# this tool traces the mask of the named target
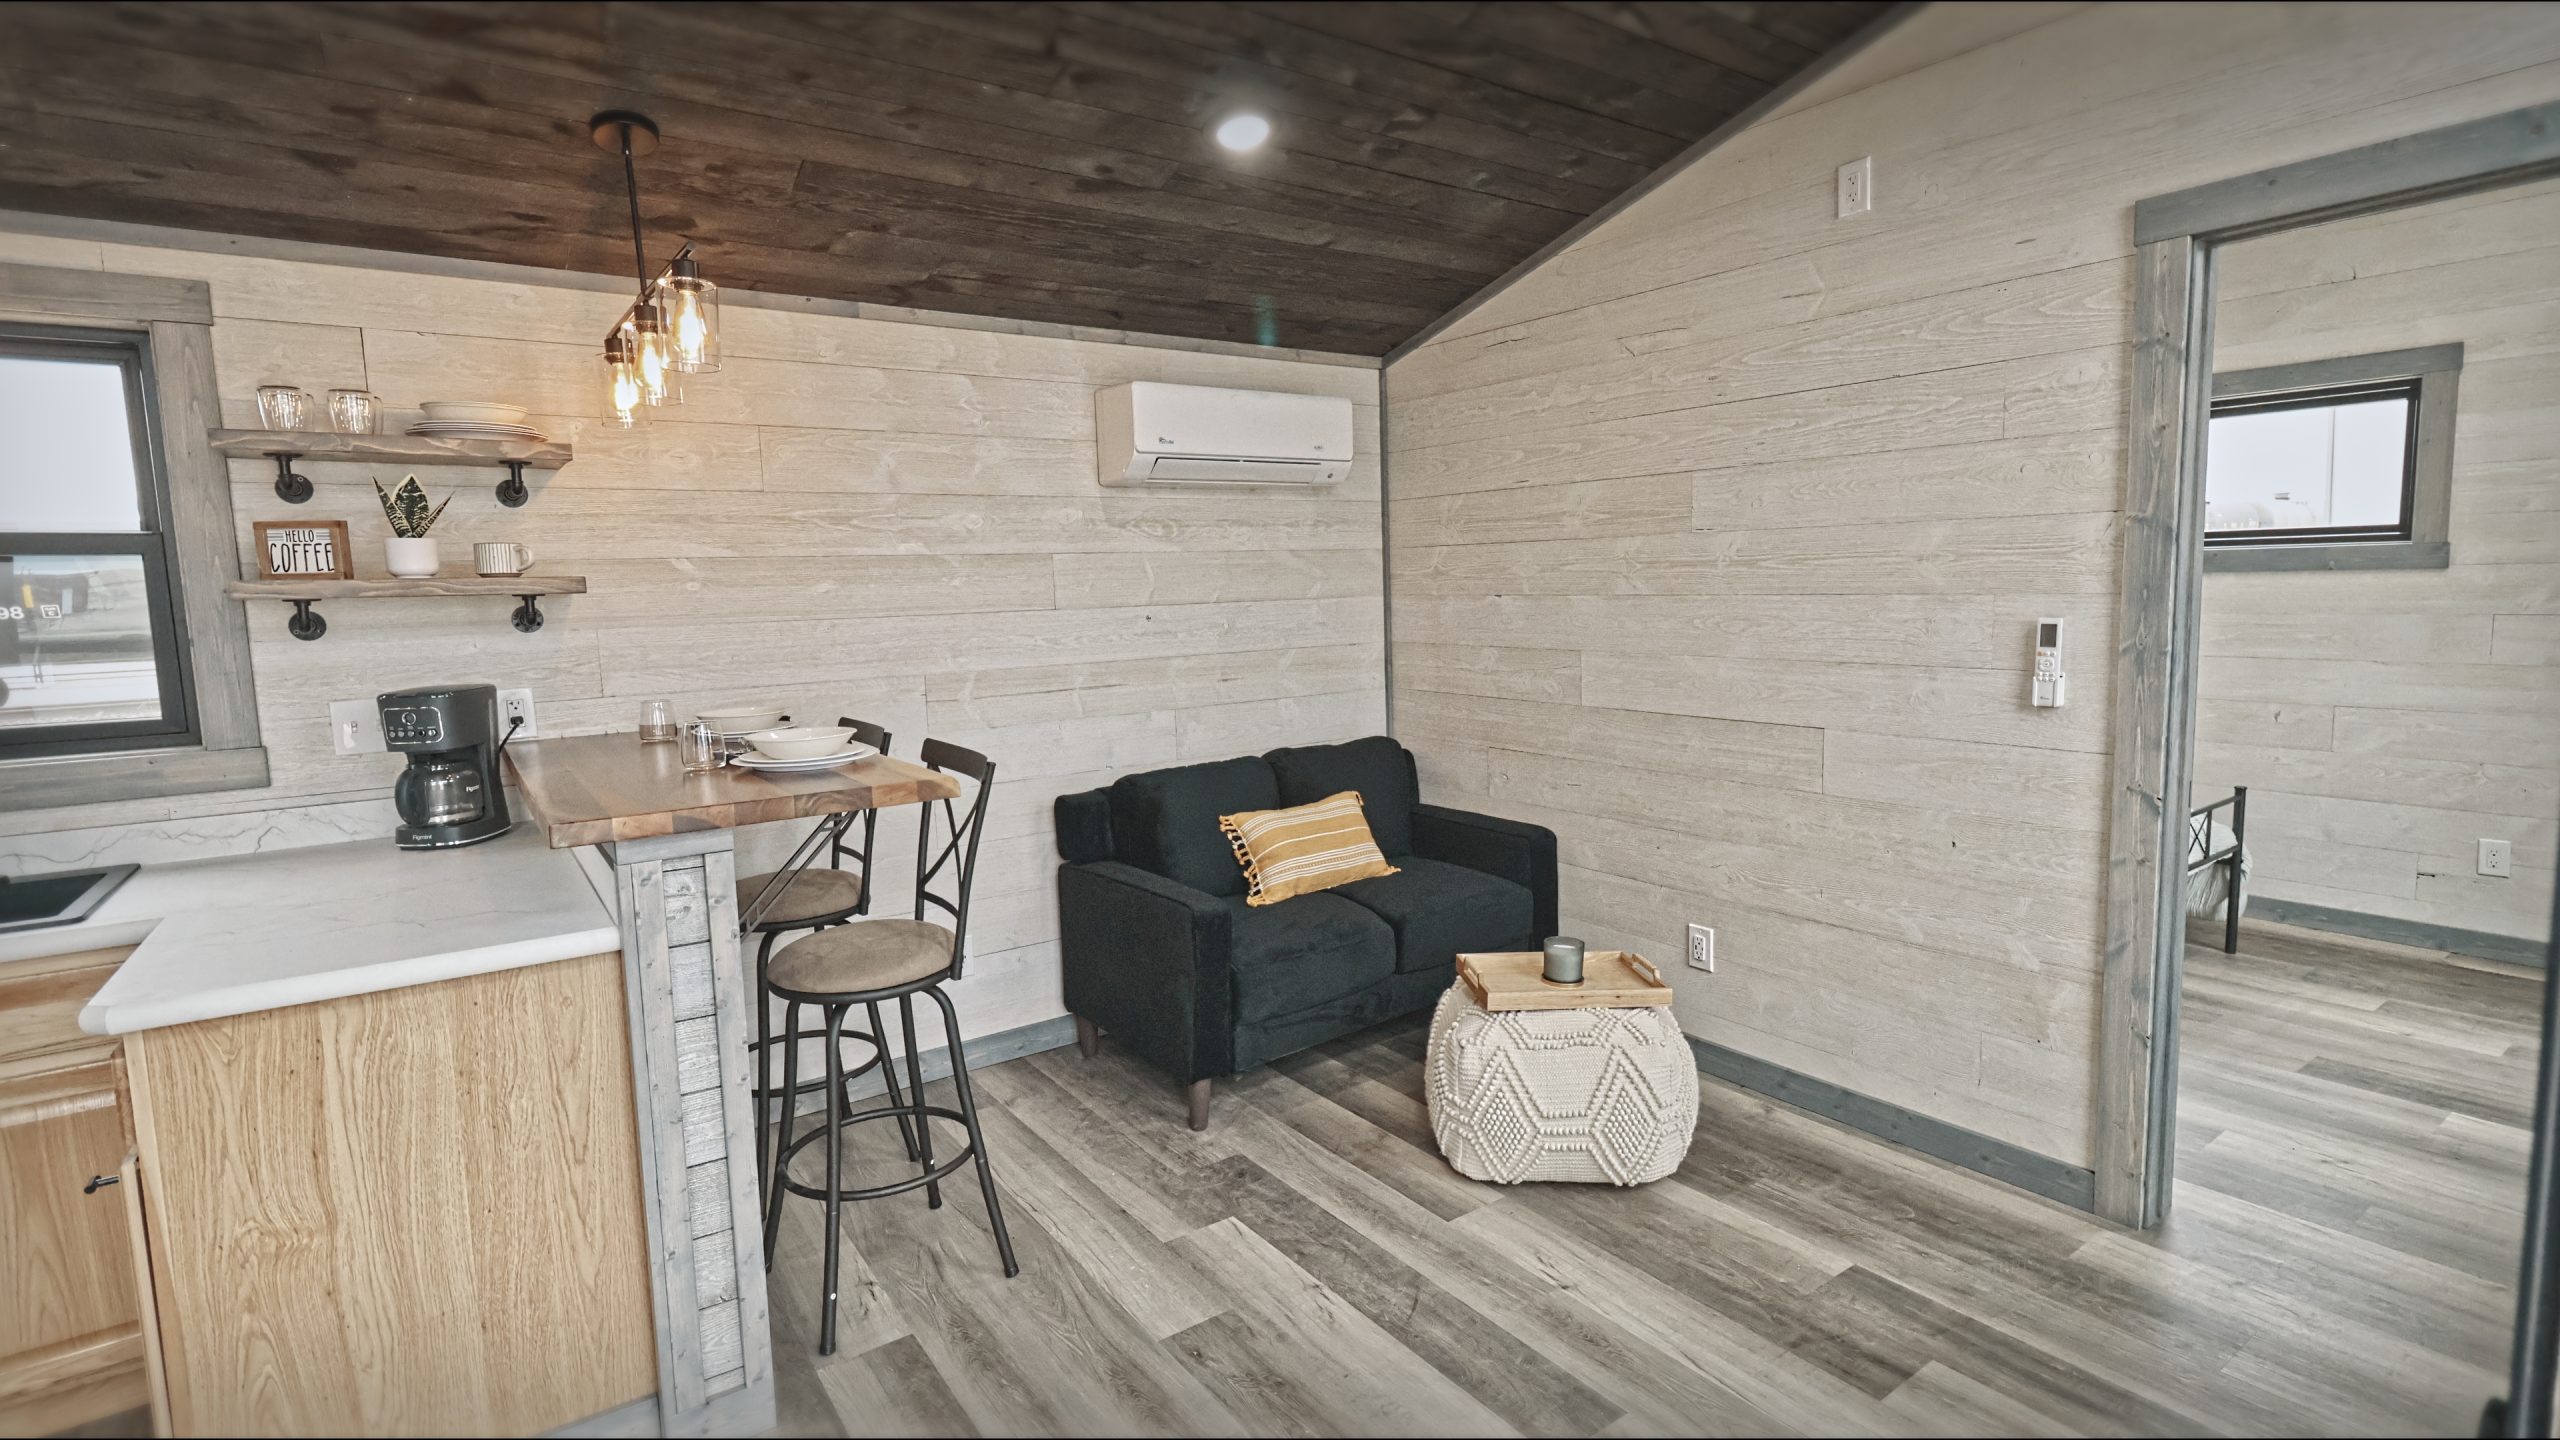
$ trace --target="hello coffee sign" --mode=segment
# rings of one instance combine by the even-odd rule
[[[260,579],[307,578],[353,579],[354,572],[348,539],[348,523],[342,520],[253,522]]]

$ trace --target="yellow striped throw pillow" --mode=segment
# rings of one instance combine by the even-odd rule
[[[1346,790],[1316,802],[1290,808],[1223,815],[1219,821],[1246,873],[1249,906],[1261,906],[1361,879],[1400,873],[1382,855],[1367,824],[1360,793]]]

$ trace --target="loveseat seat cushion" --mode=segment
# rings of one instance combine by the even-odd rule
[[[1243,871],[1219,824],[1222,814],[1278,807],[1272,768],[1258,756],[1124,775],[1109,788],[1109,832],[1119,860],[1217,897],[1242,896],[1246,889]]]
[[[1374,986],[1392,975],[1396,967],[1395,934],[1388,924],[1371,911],[1335,894],[1297,896],[1273,905],[1249,908],[1241,898],[1230,899],[1232,988],[1237,1022],[1249,1025],[1321,1006]]]
[[[1398,874],[1356,880],[1332,891],[1381,917],[1396,933],[1398,970],[1410,973],[1451,966],[1456,953],[1533,949],[1544,942],[1534,931],[1532,893],[1517,883],[1465,867],[1419,857],[1400,858]]]
[[[1391,737],[1374,736],[1339,744],[1283,748],[1266,753],[1282,805],[1295,806],[1314,802],[1345,789],[1360,792],[1369,828],[1383,854],[1393,860],[1412,852],[1412,813],[1419,800],[1418,778],[1412,754]]]

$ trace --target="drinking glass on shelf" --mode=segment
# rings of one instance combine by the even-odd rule
[[[341,434],[374,434],[379,428],[380,408],[378,398],[371,392],[358,389],[332,389],[328,395],[328,410],[332,428]]]
[[[266,385],[258,388],[256,393],[259,412],[263,425],[270,430],[297,431],[309,429],[313,418],[313,400],[307,393],[291,385]]]
[[[643,744],[672,743],[677,737],[677,728],[670,702],[663,700],[650,700],[645,703],[639,729],[639,738]]]
[[[708,773],[723,766],[727,760],[725,740],[707,722],[695,721],[683,727],[680,742],[680,756],[686,774]]]

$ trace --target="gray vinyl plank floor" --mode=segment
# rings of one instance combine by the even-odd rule
[[[1004,1280],[976,1186],[957,1176],[938,1211],[919,1193],[847,1208],[839,1354],[815,1355],[821,1211],[792,1200],[770,1290],[784,1435],[2471,1434],[2482,1402],[2502,1388],[2523,1188],[2540,979],[2527,972],[2244,924],[2242,955],[2189,949],[2178,1187],[2169,1224],[2139,1235],[1708,1079],[1695,1147],[1678,1175],[1650,1187],[1483,1186],[1452,1173],[1432,1147],[1420,1092],[1418,1023],[1375,1029],[1219,1087],[1208,1133],[1186,1130],[1180,1090],[1109,1044],[1093,1061],[1057,1050],[981,1071],[979,1099],[1023,1275]],[[894,1129],[874,1124],[848,1145],[857,1177],[895,1173]]]

